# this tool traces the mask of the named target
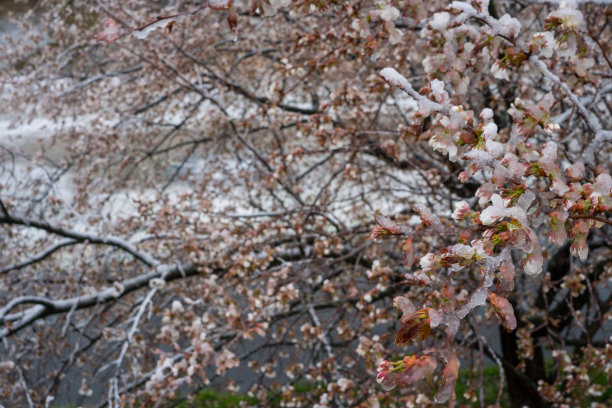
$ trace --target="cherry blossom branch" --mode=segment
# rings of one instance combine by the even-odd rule
[[[16,364],[16,369],[19,375],[20,383],[23,389],[26,399],[29,408],[34,408],[34,405],[32,400],[30,391],[25,380],[22,369],[17,365]]]
[[[112,363],[117,365],[116,366],[115,376],[110,380],[109,391],[109,406],[111,407],[116,406],[112,403],[114,399],[117,403],[116,407],[119,407],[121,402],[119,396],[120,394],[118,389],[119,377],[122,364],[128,349],[132,342],[132,340],[138,329],[139,324],[147,307],[151,303],[153,296],[158,292],[158,288],[156,285],[147,293],[140,306],[129,331],[124,341],[118,358]],[[165,281],[165,277],[163,275],[161,279]]]
[[[107,288],[96,293],[58,300],[44,297],[32,296],[24,296],[16,298],[0,309],[0,323],[10,322],[14,323],[8,328],[0,329],[0,338],[6,337],[13,334],[30,325],[35,321],[50,315],[68,312],[72,309],[78,310],[92,307],[97,305],[115,301],[130,293],[148,285],[153,279],[163,277],[167,282],[195,275],[199,272],[194,264],[188,264],[184,266],[178,265],[160,265],[153,271],[116,283],[114,287]],[[18,305],[30,303],[36,305],[17,313],[7,314]]]
[[[599,40],[596,35],[593,34],[589,31],[587,31],[587,35],[595,42],[599,49],[603,57],[607,63],[610,68],[611,70],[612,68],[612,63],[608,57],[605,50],[603,46]]]
[[[569,217],[571,218],[578,219],[582,218],[583,219],[590,219],[610,225],[612,225],[612,220],[609,220],[605,218],[594,215],[584,214],[570,214]]]
[[[595,151],[601,143],[608,141],[612,141],[612,131],[603,130],[595,115],[586,108],[565,82],[552,72],[548,68],[536,55],[530,55],[529,60],[543,75],[561,88],[566,95],[576,107],[585,121],[590,130],[594,133],[595,137],[583,152],[581,160],[585,162],[592,162]],[[501,21],[503,19],[497,19],[489,15],[486,9],[481,12],[477,12],[476,9],[469,4],[461,2],[454,2],[451,7],[461,12],[456,18],[455,16],[455,21],[460,23],[470,18],[475,18],[481,20],[492,28],[496,35],[499,35],[518,47],[527,54],[530,54],[529,47],[523,41],[513,40],[507,37],[510,34]],[[398,80],[403,86],[405,81]]]
[[[308,305],[308,312],[315,326],[321,328],[321,335],[320,339],[323,344],[326,351],[328,357],[332,359],[335,370],[339,372],[340,367],[334,354],[329,340],[327,335],[324,329],[321,324],[320,320],[317,315],[312,304]],[[341,408],[343,408],[343,404],[338,400],[336,398],[336,404]]]
[[[594,115],[590,112],[587,109],[580,101],[578,97],[574,94],[567,84],[561,80],[558,76],[551,72],[543,62],[534,55],[532,55],[529,59],[540,71],[545,76],[563,89],[564,92],[576,107],[584,118],[591,131],[596,134],[596,138],[602,130],[601,126]]]
[[[143,262],[148,266],[153,267],[160,265],[160,262],[146,252],[140,251],[130,243],[120,238],[112,236],[106,237],[99,236],[89,233],[79,232],[52,225],[44,221],[10,215],[6,215],[0,218],[0,224],[18,225],[23,226],[37,228],[53,234],[72,239],[77,242],[87,242],[95,244],[101,244],[115,247],[129,253],[137,259]]]
[[[433,101],[417,92],[411,85],[407,79],[393,68],[388,67],[381,70],[380,75],[390,84],[401,89],[417,101],[420,109],[431,112],[439,112],[443,114],[449,114],[449,105],[448,101],[443,104]]]
[[[585,4],[606,5],[612,5],[612,0],[574,0],[576,4],[580,5],[581,4]],[[560,5],[562,2],[562,0],[529,0],[528,3],[533,4],[543,4]]]
[[[0,275],[5,274],[13,270],[21,269],[27,266],[31,265],[40,261],[44,259],[60,249],[67,246],[73,245],[80,242],[74,239],[67,239],[56,243],[28,259],[23,261],[6,266],[0,269]]]

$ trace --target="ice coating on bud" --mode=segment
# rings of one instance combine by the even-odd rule
[[[482,150],[477,149],[473,149],[465,154],[465,158],[472,160],[477,164],[478,168],[482,168],[492,163],[494,157],[490,153]]]
[[[413,238],[409,237],[411,238],[407,238],[403,246],[402,245],[402,249],[404,252],[403,263],[404,267],[409,268],[413,265],[414,261],[415,253],[415,251],[413,243]]]
[[[399,10],[396,8],[392,6],[385,5],[383,9],[379,11],[379,15],[382,20],[385,21],[390,21],[388,22],[394,21],[399,18],[400,14]]]
[[[482,305],[486,302],[488,291],[484,286],[479,286],[472,294],[468,300],[468,302],[457,311],[457,316],[461,319],[465,318],[470,311],[475,308]]]
[[[551,141],[545,144],[542,153],[542,157],[538,161],[538,163],[543,170],[547,173],[553,172],[556,168],[557,150],[557,144]]]
[[[495,312],[499,316],[503,323],[504,328],[508,331],[512,331],[516,329],[517,323],[513,308],[509,301],[505,298],[494,293],[489,293],[489,301],[493,307]]]
[[[483,225],[490,225],[496,222],[500,218],[504,217],[506,213],[506,208],[501,197],[497,194],[492,194],[491,199],[492,205],[483,210],[480,215],[480,219]]]
[[[500,156],[504,151],[504,146],[503,144],[496,141],[491,140],[487,140],[485,144],[487,150],[493,158],[496,158]]]
[[[486,109],[483,109],[480,115],[480,117],[483,122],[487,122],[491,120],[492,120],[494,114],[493,110],[489,108],[484,108]],[[496,128],[496,133],[497,131],[497,126]]]
[[[535,194],[531,189],[527,189],[519,198],[517,202],[517,205],[521,208],[526,211],[528,210],[532,203],[536,198]]]
[[[407,386],[432,374],[437,365],[436,359],[432,356],[405,356],[402,361],[402,365],[403,369],[398,373],[398,382],[403,386]]]
[[[458,150],[453,140],[451,135],[446,132],[437,132],[429,139],[428,143],[433,149],[439,151],[444,154],[448,154],[449,160],[453,161],[457,161],[457,154]]]
[[[465,201],[461,201],[457,203],[456,202],[454,212],[452,213],[452,217],[456,220],[462,220],[466,218],[469,214],[471,212],[469,204]]]
[[[606,173],[602,173],[595,178],[595,182],[593,184],[593,192],[598,194],[602,196],[610,196],[612,188],[612,177]]]
[[[580,219],[575,222],[571,232],[574,238],[574,240],[570,248],[570,252],[574,257],[578,257],[582,261],[586,261],[588,254],[588,248],[586,244],[586,240],[590,229],[589,221],[582,219]]]
[[[580,161],[577,162],[571,165],[566,168],[565,173],[568,178],[575,180],[579,180],[582,176],[585,170],[584,164]]]
[[[440,225],[441,223],[439,217],[435,216],[425,205],[419,204],[414,205],[414,209],[419,215],[423,223],[431,227]]]
[[[442,385],[437,392],[434,398],[436,403],[440,404],[449,400],[454,391],[459,372],[460,363],[455,353],[450,349],[446,349],[442,356],[445,362],[445,367],[443,371],[443,381]]]
[[[491,122],[484,126],[482,135],[485,140],[493,140],[496,138],[498,129],[497,125],[495,123]]]
[[[451,253],[465,259],[470,259],[474,256],[475,252],[474,248],[470,246],[461,244],[458,244],[451,246],[448,248],[450,253]]]
[[[582,14],[576,7],[575,3],[566,1],[561,4],[559,9],[550,13],[548,17],[550,19],[559,19],[561,22],[561,27],[565,30],[574,30],[584,25],[584,18]]]
[[[554,211],[549,214],[549,221],[551,230],[548,235],[548,238],[550,242],[560,247],[564,244],[567,239],[567,232],[565,227],[565,223],[568,217],[568,213],[565,211]]]
[[[507,259],[502,262],[499,270],[500,280],[497,286],[497,290],[502,291],[512,291],[514,288],[514,278],[515,274],[514,265],[511,259]]]
[[[539,243],[535,242],[533,251],[527,255],[527,258],[524,267],[525,272],[530,275],[539,275],[542,271],[543,259]]]
[[[377,381],[384,390],[388,391],[398,386],[407,386],[426,377],[431,375],[437,366],[437,361],[433,356],[427,355],[414,355],[410,356],[406,356],[400,361],[391,362],[384,360],[380,363],[377,369]]]
[[[407,298],[402,296],[398,296],[393,299],[393,306],[401,311],[403,314],[400,320],[401,323],[404,323],[416,310],[416,309],[412,302]]]
[[[436,311],[431,309],[429,310],[430,322],[430,327],[436,327],[442,324],[447,326],[446,333],[450,338],[454,337],[458,330],[460,325],[460,319],[456,313],[452,312]]]
[[[578,258],[582,261],[586,261],[588,254],[588,248],[586,244],[586,236],[575,236],[574,241],[570,247],[570,252],[573,256]]]

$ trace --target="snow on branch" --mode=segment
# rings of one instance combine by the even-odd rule
[[[474,18],[484,22],[493,30],[494,34],[503,37],[527,55],[532,54],[528,44],[517,38],[521,27],[520,22],[506,14],[497,20],[489,14],[488,9],[483,6],[479,12],[471,5],[465,2],[455,1],[449,7],[459,14],[454,18],[455,24],[463,23],[469,19]],[[547,78],[560,87],[584,119],[587,125],[595,136],[583,153],[581,160],[587,162],[592,161],[594,153],[601,143],[612,140],[612,131],[603,130],[595,115],[589,111],[567,84],[549,70],[545,63],[535,55],[531,55],[528,60]],[[403,86],[405,81],[391,73],[391,79]],[[500,74],[499,65],[493,64],[492,72]],[[551,2],[562,6],[571,6],[571,3]],[[581,14],[577,12],[580,18],[576,17],[575,21],[581,21]],[[507,76],[507,70],[500,70]],[[611,2],[603,2],[608,5]]]
[[[145,39],[149,34],[158,29],[162,29],[166,33],[171,33],[176,24],[176,22],[188,15],[192,15],[208,7],[213,10],[222,10],[232,6],[229,0],[210,0],[205,2],[194,10],[167,16],[158,16],[155,21],[146,24],[140,27],[131,30],[131,34],[138,39]],[[121,33],[118,23],[112,18],[108,18],[105,22],[103,31],[94,36],[99,41],[109,43],[114,42],[126,34]],[[232,22],[229,26],[232,27]]]
[[[612,0],[573,0],[575,4],[579,5],[583,4],[606,5],[612,5]],[[567,0],[529,0],[529,4],[543,4],[560,5],[564,2],[567,2]]]
[[[424,116],[428,116],[432,112],[439,112],[445,114],[449,113],[448,95],[439,99],[444,103],[439,103],[431,100],[425,96],[418,93],[411,85],[407,79],[393,68],[388,67],[381,70],[380,75],[390,84],[401,89],[417,101],[419,108],[419,112]],[[441,81],[437,81],[431,85],[434,93],[443,94],[443,89],[444,85]]]
[[[43,221],[27,218],[11,215],[6,215],[0,218],[0,224],[18,225],[40,229],[49,233],[73,239],[76,242],[87,242],[95,244],[100,244],[112,246],[127,252],[150,267],[158,266],[161,263],[149,254],[138,249],[128,242],[118,237],[111,236],[104,237],[89,233],[70,230],[61,227],[55,226]],[[53,251],[60,248],[51,248]],[[37,256],[44,254],[43,252]]]
[[[535,56],[531,56],[530,61],[549,79],[560,87],[578,110],[585,120],[588,126],[595,135],[593,139],[589,144],[582,154],[581,161],[586,162],[592,162],[595,151],[603,142],[612,141],[612,131],[607,130],[603,130],[595,115],[591,112],[583,105],[578,96],[574,94],[567,84],[561,80],[558,76],[551,72],[544,63]]]
[[[21,269],[27,266],[31,265],[44,259],[60,249],[67,246],[73,245],[80,242],[74,239],[65,239],[54,244],[35,255],[23,261],[16,263],[0,268],[0,275],[7,273],[13,270]]]
[[[28,326],[35,321],[50,315],[64,313],[74,310],[79,310],[114,301],[128,294],[153,283],[155,279],[162,279],[166,282],[191,276],[196,275],[199,270],[192,263],[185,265],[161,265],[152,271],[117,283],[112,287],[104,289],[96,293],[64,299],[54,299],[37,296],[23,296],[15,298],[6,305],[0,309],[0,323],[12,322],[10,328],[0,329],[0,339],[15,333]],[[20,305],[35,304],[22,311],[9,314],[11,310]]]

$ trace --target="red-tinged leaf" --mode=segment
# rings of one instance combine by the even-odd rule
[[[437,365],[437,360],[432,356],[424,355],[422,356],[406,356],[402,361],[404,369],[397,374],[397,383],[402,386],[407,386],[426,377],[431,375],[434,371]]]
[[[436,403],[443,403],[449,400],[454,392],[456,383],[458,376],[460,363],[454,351],[446,349],[442,355],[445,362],[445,367],[443,371],[443,378],[442,383],[434,398]]]
[[[441,224],[440,219],[435,215],[425,206],[421,204],[414,205],[414,210],[418,213],[423,223],[428,227],[437,226]]]
[[[95,35],[95,37],[98,41],[102,41],[107,43],[111,43],[117,40],[120,36],[119,27],[115,20],[110,18],[105,21],[105,29],[101,32]]]
[[[410,315],[405,321],[396,334],[395,341],[396,345],[402,345],[417,338],[421,341],[428,337],[431,333],[431,329],[429,324],[428,307],[417,311]]]
[[[402,248],[404,252],[403,263],[404,267],[409,268],[413,265],[415,256],[415,253],[413,243],[413,239],[414,238],[410,237],[405,242]]]
[[[178,26],[175,21],[171,21],[167,23],[164,29],[164,34],[171,34],[173,29],[173,28]]]
[[[375,219],[379,226],[390,234],[397,235],[407,235],[409,236],[413,234],[413,229],[408,226],[403,226],[396,223],[387,217],[383,216],[379,214],[375,214]]]
[[[499,296],[494,293],[489,293],[489,301],[492,306],[494,311],[500,318],[505,329],[509,332],[515,330],[517,326],[517,323],[513,308],[510,302],[506,298]]]
[[[229,28],[230,28],[232,32],[235,32],[237,27],[238,21],[238,15],[235,7],[230,7],[228,13],[227,21],[228,21]]]
[[[393,306],[398,309],[402,312],[402,317],[399,319],[402,324],[406,322],[415,311],[416,309],[412,302],[407,298],[402,296],[398,296],[393,299]]]
[[[504,260],[500,267],[500,281],[497,283],[496,288],[497,291],[506,292],[512,291],[514,288],[514,278],[515,274],[514,265],[512,260]]]

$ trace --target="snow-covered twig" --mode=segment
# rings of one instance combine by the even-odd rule
[[[126,354],[127,350],[131,343],[133,338],[137,331],[141,320],[147,307],[158,290],[158,287],[153,287],[147,294],[140,305],[131,327],[127,334],[118,357],[113,363],[116,367],[115,376],[110,380],[109,389],[109,407],[120,406],[120,393],[118,388],[119,378],[121,367]],[[182,271],[180,264],[176,266]],[[118,405],[113,404],[113,399],[117,404]]]
[[[577,5],[584,4],[607,5],[612,5],[612,0],[574,0],[574,1]],[[528,3],[533,4],[543,4],[560,5],[562,2],[562,0],[529,0]]]
[[[28,387],[24,377],[23,372],[20,367],[16,364],[16,369],[19,375],[21,385],[24,391],[28,405],[29,408],[34,408],[34,405],[31,397],[29,388]]]
[[[327,353],[328,357],[332,359],[335,370],[339,372],[339,365],[334,354],[328,337],[323,328],[314,308],[311,303],[308,307],[308,312],[315,326],[321,328],[321,340]],[[340,401],[336,401],[338,406],[343,407],[342,403]]]
[[[166,282],[183,278],[183,272],[175,265],[161,265],[152,271],[121,282],[116,285],[123,289],[120,293],[116,287],[111,287],[92,294],[57,300],[44,297],[32,296],[24,296],[13,299],[7,305],[0,309],[0,323],[7,322],[13,322],[10,329],[6,328],[0,330],[0,339],[19,331],[39,319],[50,315],[69,312],[73,308],[77,310],[88,308],[100,304],[111,302],[145,286],[149,285],[150,281],[156,278],[165,277]],[[192,263],[182,267],[185,276],[192,276],[198,273],[197,269]],[[10,310],[21,304],[36,304],[24,311],[8,314]]]
[[[66,239],[58,242],[35,255],[23,261],[16,263],[0,268],[0,275],[7,273],[13,270],[20,269],[40,261],[44,259],[52,254],[56,251],[64,247],[72,245],[78,243],[78,241],[71,239]]]
[[[595,135],[595,136],[583,152],[581,160],[586,163],[587,162],[592,162],[595,150],[604,142],[612,140],[612,131],[602,129],[600,124],[595,115],[591,112],[582,104],[577,95],[574,94],[566,83],[562,81],[559,77],[550,71],[544,63],[535,56],[531,56],[529,59],[542,73],[546,77],[560,87],[578,110],[585,120],[589,128]]]
[[[439,112],[448,115],[449,107],[448,101],[443,104],[431,100],[425,96],[420,94],[413,88],[408,80],[401,74],[393,68],[388,67],[381,70],[380,74],[388,83],[401,89],[417,101],[420,110],[424,110],[427,112]]]
[[[62,227],[52,225],[44,221],[11,215],[6,215],[0,218],[0,224],[18,225],[40,229],[50,233],[72,239],[79,242],[86,242],[113,246],[129,253],[144,263],[148,266],[153,267],[157,266],[161,263],[149,254],[138,249],[128,242],[118,237],[111,236],[105,237],[85,232],[80,232],[66,229]]]

